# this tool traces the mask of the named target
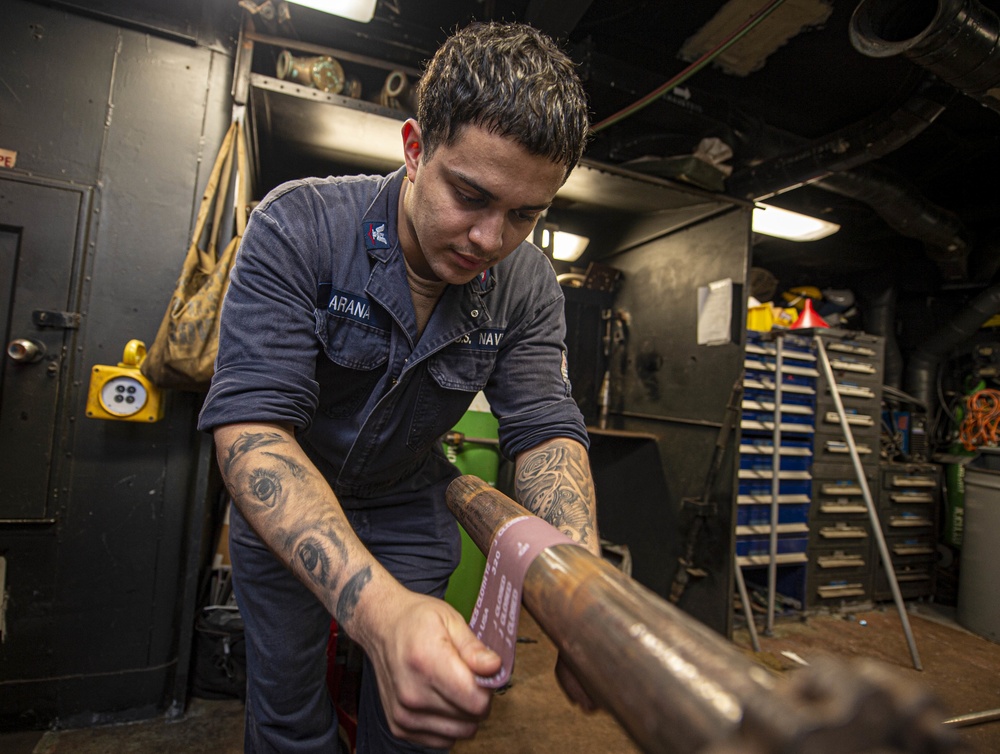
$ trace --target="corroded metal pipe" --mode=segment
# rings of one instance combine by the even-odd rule
[[[789,681],[774,676],[715,633],[605,561],[574,545],[556,545],[541,552],[528,568],[523,585],[523,604],[550,638],[593,700],[611,713],[644,751],[683,754],[827,752],[944,752],[952,749],[955,741],[940,723],[944,718],[933,699],[911,683],[871,664],[820,663],[796,672]],[[496,532],[510,519],[528,514],[525,509],[475,476],[461,476],[449,486],[446,502],[474,542],[487,554]]]

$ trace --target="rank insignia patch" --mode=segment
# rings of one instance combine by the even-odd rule
[[[364,224],[364,230],[366,249],[384,249],[389,248],[389,243],[386,236],[386,222],[368,222]]]

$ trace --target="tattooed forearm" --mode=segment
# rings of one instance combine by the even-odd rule
[[[338,621],[342,623],[349,622],[360,599],[361,593],[372,577],[371,568],[366,566],[351,577],[341,591],[337,604],[335,616]]]
[[[517,497],[524,506],[582,544],[592,545],[596,542],[595,505],[594,487],[585,448],[574,441],[556,441],[527,452],[519,459],[515,484]]]
[[[358,539],[328,482],[312,463],[295,438],[293,429],[280,424],[226,424],[215,431],[219,466],[233,502],[268,548],[343,624],[359,617],[364,611],[366,584],[383,576],[377,564]]]
[[[226,456],[222,463],[223,474],[228,475],[234,463],[240,458],[252,450],[262,447],[286,442],[285,438],[277,432],[267,432],[255,433],[243,432],[229,447]]]

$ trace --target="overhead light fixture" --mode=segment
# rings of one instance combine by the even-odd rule
[[[373,18],[377,0],[288,0],[293,4],[314,9],[362,23],[369,23]]]
[[[589,244],[589,238],[559,230],[551,231],[547,228],[542,231],[542,247],[547,249],[551,247],[553,259],[570,262],[575,261],[580,257]]]
[[[752,218],[752,229],[756,233],[802,242],[820,240],[840,230],[840,225],[785,209],[757,203],[753,211]]]

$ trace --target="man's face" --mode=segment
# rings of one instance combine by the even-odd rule
[[[438,146],[429,160],[423,157],[419,126],[409,120],[403,130],[408,181],[401,199],[399,233],[404,252],[411,267],[422,277],[454,284],[464,284],[507,257],[528,236],[562,184],[566,168],[542,156],[532,155],[514,141],[492,133],[481,127],[468,125],[460,131],[454,144]]]

